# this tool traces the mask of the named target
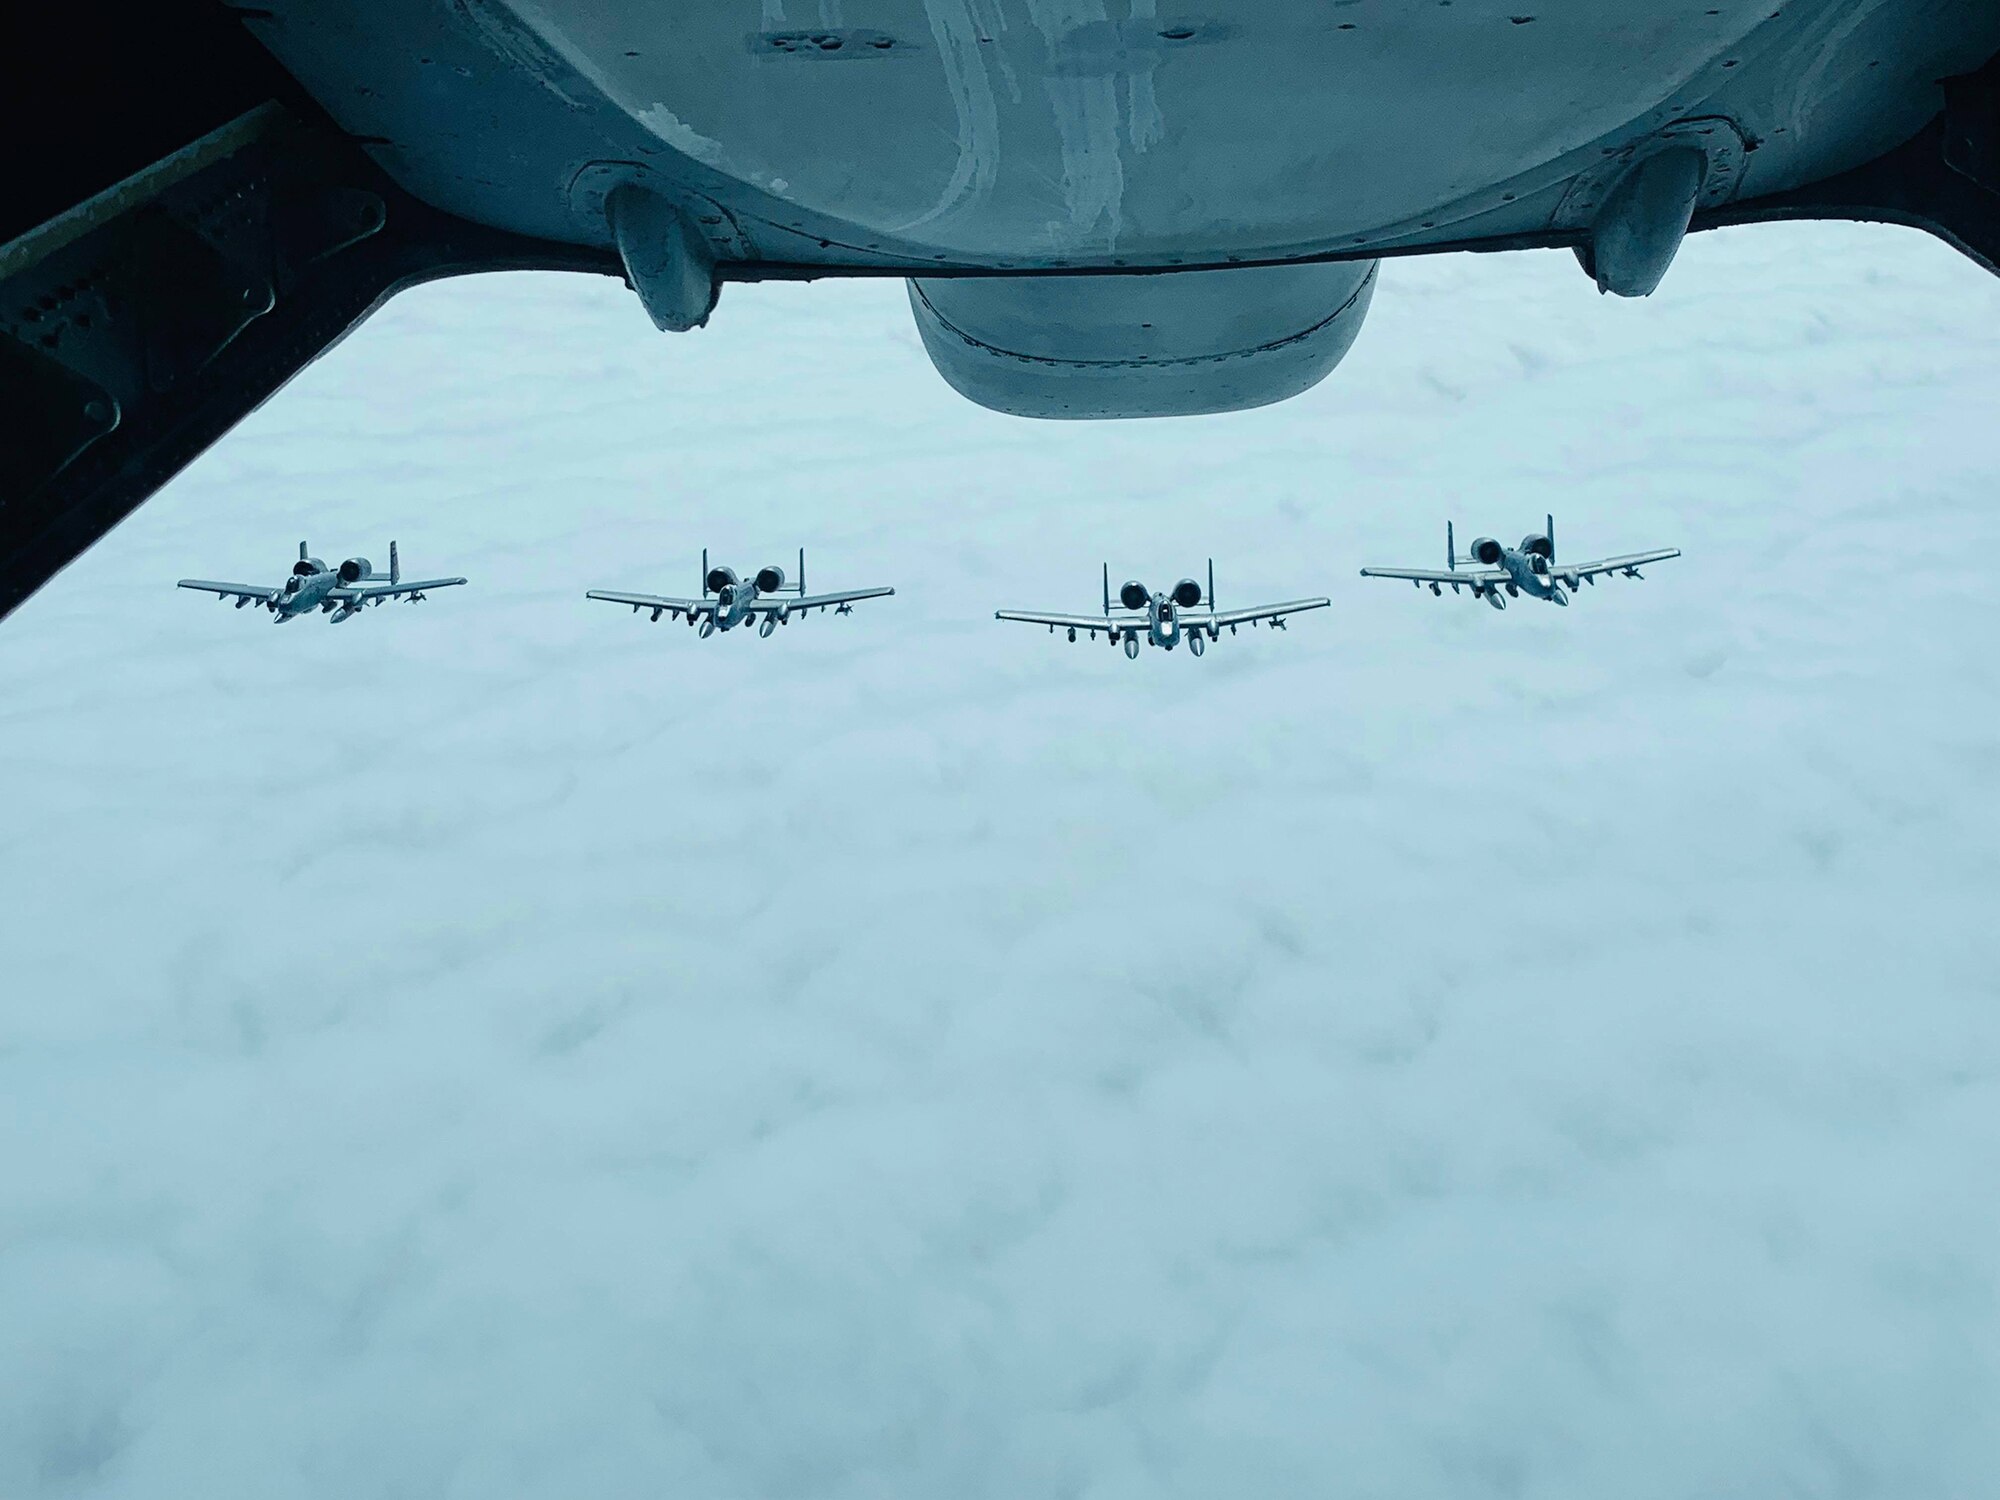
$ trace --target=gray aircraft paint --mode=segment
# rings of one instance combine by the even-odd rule
[[[400,183],[425,201],[478,222],[555,241],[616,248],[647,311],[662,328],[696,328],[710,315],[720,275],[766,264],[906,274],[925,347],[952,386],[985,405],[1033,416],[1135,416],[1238,409],[1295,395],[1331,370],[1359,334],[1381,256],[1565,237],[1602,290],[1644,296],[1665,276],[1692,215],[1821,180],[1904,142],[1938,111],[1937,80],[1971,72],[2000,50],[2000,10],[1983,0],[1843,0],[1772,8],[1764,0],[1565,2],[1521,11],[1486,3],[1385,7],[1283,3],[1209,13],[1091,0],[885,0],[850,18],[838,7],[649,6],[618,0],[329,0],[308,27],[287,14],[246,13],[246,24]],[[1081,270],[1113,275],[1023,281],[1020,274]],[[1287,266],[1334,256],[1348,265]]]
[[[412,603],[423,601],[428,590],[465,585],[464,577],[431,579],[402,583],[397,542],[390,542],[390,572],[378,573],[364,556],[347,559],[332,569],[310,554],[307,542],[300,542],[298,559],[282,583],[272,588],[192,579],[179,580],[177,587],[232,599],[238,609],[254,604],[265,607],[279,625],[320,608],[337,624],[348,620],[371,604],[378,606],[399,596]]]
[[[1194,578],[1183,578],[1169,591],[1151,590],[1134,579],[1123,584],[1117,597],[1126,614],[1113,614],[1108,563],[1101,570],[1101,615],[1095,616],[1025,611],[996,611],[995,619],[1044,625],[1052,633],[1061,628],[1074,643],[1080,630],[1093,640],[1101,631],[1130,658],[1137,659],[1142,642],[1170,652],[1185,639],[1192,657],[1203,655],[1206,643],[1218,640],[1224,627],[1234,634],[1238,627],[1263,622],[1275,630],[1285,629],[1287,615],[1329,606],[1330,601],[1324,597],[1288,601],[1223,612],[1214,608],[1214,566],[1210,559],[1206,592]]]
[[[789,582],[782,568],[770,564],[743,580],[732,567],[710,567],[707,549],[702,550],[700,568],[701,592],[698,598],[591,590],[586,598],[629,605],[635,613],[648,609],[655,624],[665,615],[684,620],[702,637],[728,631],[756,617],[760,637],[768,637],[793,617],[831,608],[838,614],[851,614],[854,602],[893,595],[894,588],[874,587],[815,595],[806,593],[804,548],[799,549],[797,582]]]
[[[1447,586],[1455,593],[1466,587],[1496,610],[1505,610],[1507,597],[1524,595],[1567,607],[1570,592],[1585,584],[1594,585],[1597,577],[1618,576],[1640,579],[1639,567],[1680,556],[1678,549],[1664,549],[1575,563],[1557,561],[1554,519],[1548,515],[1543,532],[1526,535],[1518,547],[1510,548],[1487,536],[1476,539],[1467,554],[1478,567],[1461,570],[1452,523],[1447,523],[1446,570],[1379,568],[1362,568],[1360,576],[1408,581],[1439,596]]]

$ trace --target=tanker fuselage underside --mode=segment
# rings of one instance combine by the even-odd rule
[[[387,296],[422,279],[484,269],[549,267],[623,275],[660,328],[700,328],[728,281],[842,275],[904,276],[927,350],[952,385],[985,405],[1040,416],[1139,416],[1236,409],[1296,394],[1329,372],[1356,338],[1386,259],[1458,249],[1570,247],[1602,290],[1637,297],[1657,286],[1686,231],[1777,217],[1877,218],[1928,229],[1992,270],[2000,261],[2000,13],[1988,0],[1708,0],[1390,6],[1290,3],[1193,11],[1131,0],[880,0],[848,27],[826,6],[661,5],[632,0],[273,0],[232,10],[192,0],[107,17],[79,8],[36,10],[45,39],[0,58],[0,125],[12,140],[60,143],[29,162],[0,213],[0,373],[10,394],[0,446],[0,614],[8,610]]]

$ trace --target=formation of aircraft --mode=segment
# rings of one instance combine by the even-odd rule
[[[1112,596],[1108,563],[1101,570],[1101,611],[1098,615],[1001,610],[994,617],[1064,631],[1069,641],[1102,636],[1136,660],[1144,644],[1170,652],[1184,642],[1191,656],[1201,657],[1209,643],[1246,625],[1284,630],[1292,614],[1329,607],[1323,595],[1224,611],[1216,608],[1213,559],[1208,560],[1206,588],[1191,576],[1162,591],[1130,579]],[[1552,515],[1512,549],[1487,536],[1472,543],[1471,560],[1461,567],[1452,524],[1448,522],[1446,569],[1362,568],[1362,576],[1408,581],[1435,594],[1466,589],[1498,610],[1522,594],[1566,607],[1570,592],[1608,575],[1640,579],[1640,567],[1680,556],[1672,547],[1572,564],[1558,561]],[[796,583],[777,565],[762,566],[746,580],[731,567],[710,565],[707,549],[702,550],[699,598],[591,589],[585,597],[687,622],[703,638],[754,622],[759,637],[768,637],[794,617],[830,609],[848,615],[859,601],[894,595],[894,588],[881,586],[812,594],[806,591],[804,550],[799,551]],[[276,588],[184,578],[177,586],[267,609],[278,624],[319,609],[335,624],[394,597],[420,602],[430,590],[466,584],[463,576],[404,582],[396,543],[391,541],[389,573],[379,574],[365,557],[353,557],[329,568],[302,543],[289,575]]]
[[[331,568],[309,553],[307,542],[300,542],[298,559],[280,586],[265,587],[191,579],[180,579],[178,587],[233,598],[237,609],[253,604],[262,605],[281,624],[318,608],[331,616],[330,623],[341,623],[371,604],[378,606],[392,598],[402,597],[413,603],[422,601],[430,590],[466,584],[464,577],[436,578],[405,584],[401,578],[397,543],[390,541],[390,572],[379,574],[366,557],[352,557]]]
[[[1022,417],[1077,420],[1240,411],[1297,396],[1336,371],[1409,256],[1566,249],[1598,292],[1642,299],[1663,283],[1689,235],[1764,222],[1855,220],[1908,226],[2000,274],[2000,7],[1991,0],[1606,0],[1542,6],[1346,4],[1301,0],[1188,8],[986,0],[664,5],[657,0],[208,0],[199,4],[29,6],[31,42],[0,49],[0,109],[11,150],[0,236],[0,619],[267,398],[397,292],[445,276],[496,270],[601,274],[631,288],[634,315],[681,340],[722,316],[735,283],[899,278],[924,352],[951,389]],[[798,373],[774,345],[773,380]]]
[[[854,602],[893,595],[894,588],[876,587],[814,595],[806,593],[804,551],[798,553],[798,582],[788,583],[783,568],[770,564],[756,571],[746,582],[730,567],[710,567],[706,548],[702,551],[700,599],[609,591],[591,590],[586,598],[628,605],[636,612],[649,609],[654,623],[664,614],[676,619],[683,618],[704,638],[756,618],[759,637],[767,637],[793,617],[832,607],[837,614],[851,614]]]
[[[1470,558],[1479,566],[1460,568],[1452,524],[1447,522],[1447,566],[1446,570],[1362,568],[1361,576],[1408,581],[1439,596],[1447,585],[1455,593],[1468,587],[1475,599],[1483,598],[1496,610],[1504,609],[1508,598],[1524,595],[1567,607],[1570,593],[1600,577],[1642,578],[1639,567],[1679,557],[1679,549],[1662,549],[1574,564],[1557,562],[1553,516],[1548,515],[1543,532],[1526,535],[1518,547],[1510,548],[1487,536],[1473,541]]]
[[[1225,626],[1234,634],[1238,626],[1266,621],[1272,629],[1284,629],[1289,614],[1329,606],[1330,599],[1318,597],[1224,612],[1215,609],[1213,561],[1209,559],[1207,592],[1194,578],[1183,578],[1169,591],[1150,590],[1136,579],[1123,584],[1117,597],[1124,613],[1113,615],[1107,563],[1103,565],[1101,616],[997,610],[996,619],[1042,624],[1052,632],[1063,628],[1073,643],[1081,630],[1093,640],[1100,631],[1115,645],[1121,643],[1129,659],[1138,657],[1142,642],[1171,652],[1184,638],[1191,656],[1201,656],[1207,642],[1216,640]]]

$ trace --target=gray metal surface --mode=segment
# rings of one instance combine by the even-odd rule
[[[1216,609],[1213,559],[1208,562],[1206,589],[1193,578],[1184,578],[1170,589],[1153,589],[1134,579],[1123,583],[1116,597],[1120,608],[1114,611],[1108,564],[1103,565],[1100,615],[1036,611],[999,610],[996,620],[1042,625],[1049,633],[1064,632],[1069,642],[1094,640],[1100,634],[1134,660],[1145,645],[1171,652],[1184,641],[1191,656],[1201,657],[1207,643],[1218,640],[1225,627],[1233,636],[1240,627],[1262,624],[1273,630],[1286,630],[1289,615],[1329,607],[1330,599],[1320,596],[1224,610]]]
[[[528,235],[607,245],[604,219],[572,200],[571,185],[593,163],[626,162],[676,191],[705,195],[730,221],[719,255],[832,265],[932,262],[998,268],[1204,264],[1498,237],[1559,227],[1572,182],[1694,115],[1727,119],[1756,147],[1730,193],[1751,198],[1835,174],[1907,140],[1939,109],[1938,79],[1972,71],[2000,49],[2000,10],[1983,0],[1711,0],[1456,1],[1453,5],[1308,0],[1197,10],[1143,0],[879,0],[845,27],[803,0],[668,6],[613,0],[272,0],[245,24],[406,189],[438,207]]]
[[[1642,578],[1639,567],[1681,556],[1678,549],[1668,548],[1579,562],[1558,561],[1553,516],[1548,516],[1543,531],[1526,535],[1517,547],[1508,547],[1489,536],[1474,539],[1461,565],[1452,524],[1447,522],[1445,569],[1363,567],[1360,576],[1409,582],[1438,596],[1449,586],[1454,595],[1467,588],[1474,600],[1483,599],[1495,610],[1504,610],[1508,599],[1524,595],[1564,607],[1578,588],[1608,577]]]
[[[941,374],[962,394],[991,408],[1034,417],[1089,418],[1184,415],[1255,407],[1297,395],[1332,371],[1360,333],[1376,280],[1377,263],[1365,261],[1087,278],[984,277],[910,280],[910,301],[927,351]]]
[[[1508,0],[1280,0],[1208,13],[1145,0],[877,0],[864,15],[826,0],[662,6],[631,0],[275,0],[234,10],[186,0],[122,20],[39,8],[30,19],[52,36],[0,54],[0,117],[29,148],[14,199],[24,210],[0,261],[0,613],[11,608],[388,295],[430,277],[506,267],[622,273],[660,328],[699,328],[731,280],[832,275],[908,275],[926,346],[954,386],[991,406],[1048,417],[1161,415],[1256,405],[1309,387],[1351,344],[1375,287],[1370,262],[1438,251],[1570,247],[1604,290],[1640,296],[1668,272],[1682,232],[1778,218],[1859,218],[1914,225],[2000,270],[2000,7],[1987,0]],[[89,56],[64,74],[60,125],[24,107],[50,63]]]
[[[700,558],[700,597],[667,596],[607,590],[590,590],[587,599],[628,605],[635,614],[646,610],[654,624],[662,619],[683,620],[703,638],[755,621],[758,636],[767,638],[792,620],[830,609],[840,615],[851,613],[854,602],[894,595],[893,587],[879,586],[819,593],[807,593],[804,548],[798,551],[798,574],[790,579],[778,565],[767,565],[744,577],[730,566],[711,566],[705,547]]]

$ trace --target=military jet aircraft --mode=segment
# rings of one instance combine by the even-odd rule
[[[310,556],[307,543],[302,541],[293,568],[280,587],[271,588],[189,579],[179,580],[179,588],[209,592],[224,598],[234,598],[236,609],[257,603],[270,611],[279,625],[317,608],[331,615],[330,624],[350,619],[370,604],[379,605],[394,597],[404,597],[411,603],[423,601],[428,590],[465,585],[464,577],[439,578],[406,583],[401,580],[397,543],[391,543],[389,574],[376,573],[370,560],[361,557],[349,558],[330,570],[320,559]]]
[[[443,276],[502,269],[589,272],[621,279],[654,326],[683,334],[708,322],[733,282],[900,277],[925,351],[954,389],[1000,410],[1055,419],[1156,416],[1241,409],[1295,396],[1335,369],[1404,256],[1567,248],[1597,290],[1640,298],[1662,283],[1687,236],[1728,226],[1797,219],[1882,221],[1921,228],[1988,271],[2000,271],[2000,7],[1991,0],[1567,0],[1560,4],[1183,4],[966,0],[702,4],[633,0],[173,0],[148,5],[16,5],[25,39],[0,49],[0,138],[12,143],[0,219],[0,608],[3,615],[393,293]]]
[[[1126,614],[1113,615],[1107,562],[1102,573],[1102,616],[1006,611],[996,611],[996,619],[1041,624],[1052,632],[1063,628],[1073,643],[1081,630],[1093,639],[1101,630],[1115,646],[1121,642],[1128,658],[1137,658],[1142,642],[1170,651],[1185,638],[1191,656],[1202,656],[1206,643],[1217,639],[1225,626],[1234,634],[1238,626],[1266,621],[1272,629],[1285,629],[1287,615],[1328,606],[1331,601],[1323,596],[1224,612],[1214,607],[1213,560],[1209,560],[1207,592],[1195,579],[1184,578],[1167,592],[1150,590],[1138,581],[1126,581],[1117,597]]]
[[[702,596],[697,599],[597,590],[588,591],[586,598],[629,605],[635,613],[648,608],[654,623],[664,614],[685,620],[705,638],[719,631],[728,631],[756,616],[759,637],[767,637],[791,618],[831,607],[838,614],[850,614],[855,601],[894,595],[893,587],[875,587],[816,595],[806,594],[804,551],[798,553],[798,582],[789,585],[783,568],[773,565],[761,568],[745,583],[731,567],[710,567],[706,548],[701,561]]]
[[[1662,549],[1577,564],[1557,563],[1554,524],[1552,515],[1545,517],[1545,532],[1525,536],[1517,548],[1508,548],[1490,537],[1477,538],[1470,551],[1479,567],[1460,570],[1452,525],[1447,523],[1447,570],[1362,568],[1361,576],[1411,581],[1418,589],[1427,585],[1436,596],[1448,585],[1455,594],[1463,587],[1470,588],[1475,599],[1483,597],[1495,610],[1504,610],[1508,598],[1526,595],[1566,607],[1570,593],[1586,582],[1594,586],[1597,577],[1618,575],[1640,580],[1640,566],[1680,557],[1679,549]]]

